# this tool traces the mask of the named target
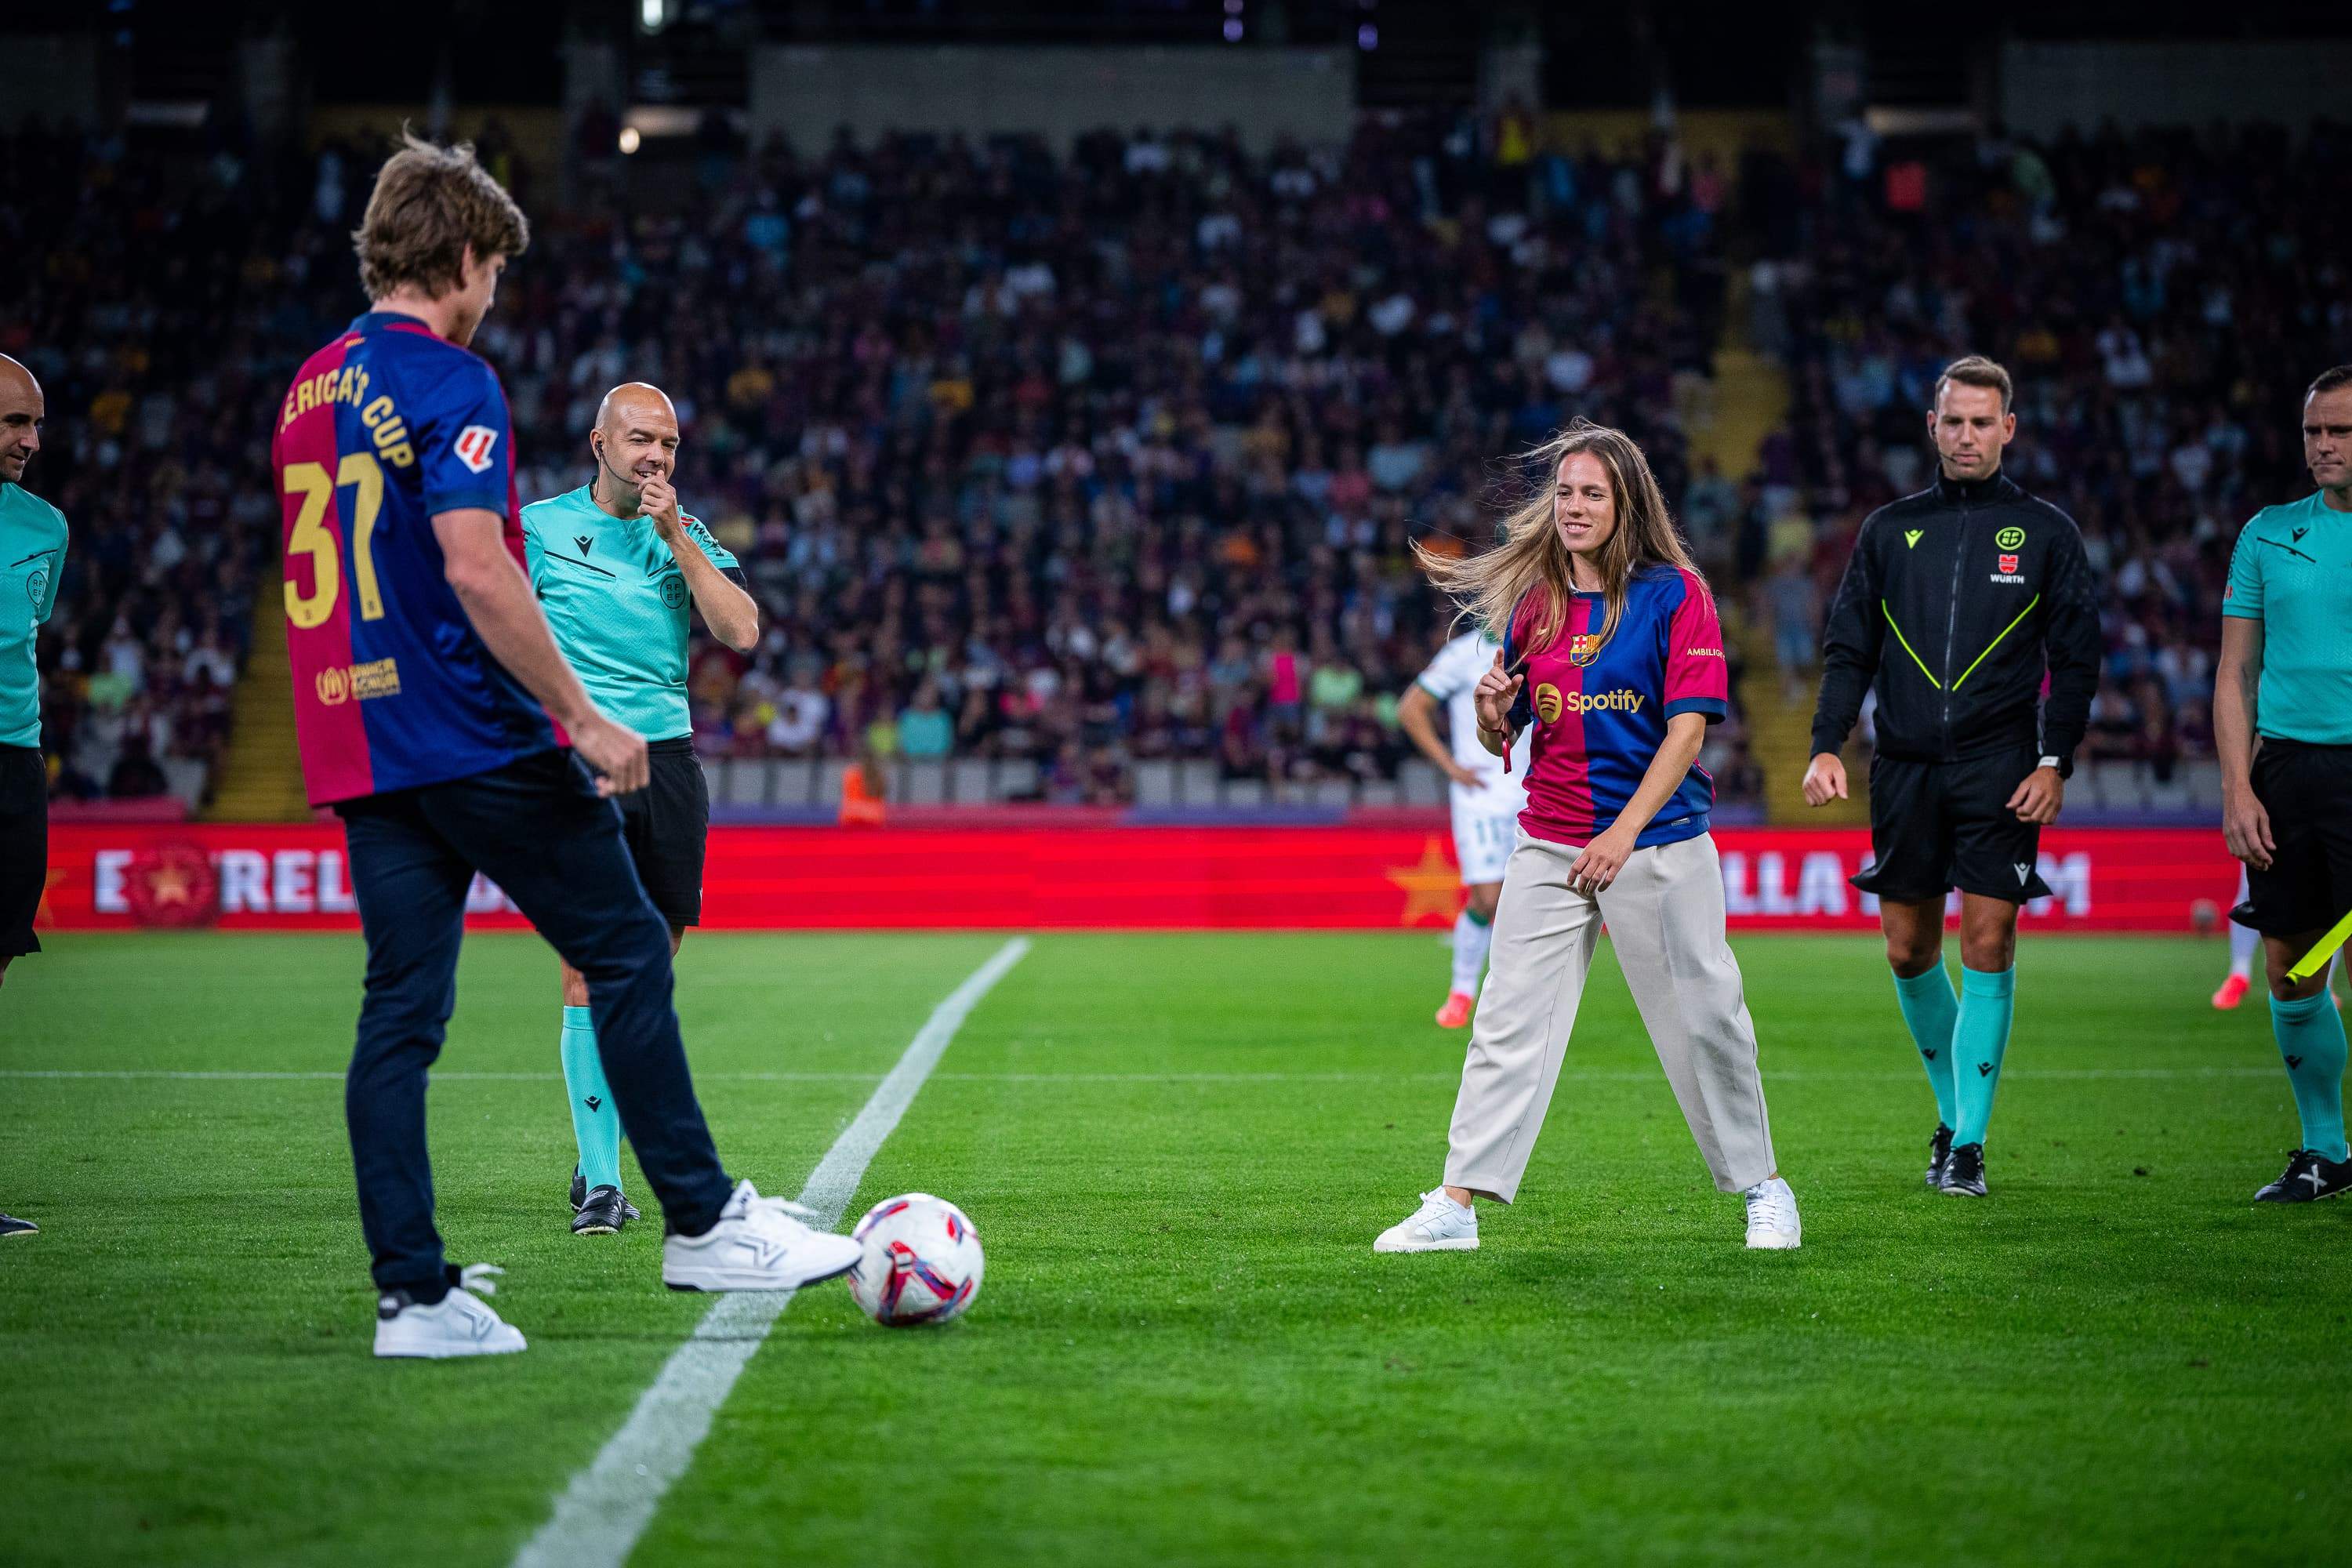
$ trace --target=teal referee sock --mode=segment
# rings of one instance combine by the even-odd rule
[[[2348,1157],[2343,1109],[2342,1082],[2347,1058],[2347,1035],[2340,1017],[2325,991],[2299,1000],[2271,999],[2273,1027],[2287,1069],[2301,1123],[2302,1147],[2336,1163]]]
[[[621,1129],[602,1064],[590,1007],[563,1007],[561,1054],[583,1184],[587,1189],[620,1185],[619,1150]]]
[[[1960,1005],[1940,959],[1932,968],[1907,978],[1896,973],[1894,980],[1902,1014],[1914,1039],[1933,1091],[1941,1124],[1955,1129],[1958,1121],[1953,1076],[1954,1036]]]
[[[1964,965],[1952,1055],[1958,1119],[1953,1122],[1955,1146],[1983,1143],[2012,1021],[2014,969],[1981,973]]]

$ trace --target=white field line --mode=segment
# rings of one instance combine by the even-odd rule
[[[1388,1072],[1320,1072],[933,1073],[940,1081],[1061,1084],[1286,1084],[1458,1081],[1456,1071]],[[214,1071],[148,1069],[0,1069],[0,1079],[244,1081],[344,1081],[341,1071]],[[2127,1068],[2006,1068],[2003,1079],[2077,1080],[2272,1078],[2282,1070],[2270,1065]],[[845,1072],[696,1072],[696,1082],[877,1082],[880,1074]],[[1912,1081],[1919,1076],[1915,1070],[1766,1069],[1767,1081]],[[434,1071],[433,1081],[556,1082],[562,1075],[549,1072],[474,1072]],[[1563,1080],[1649,1082],[1660,1078],[1657,1070],[1565,1069],[1559,1076]]]
[[[513,1559],[517,1568],[617,1568],[625,1562],[668,1488],[683,1473],[740,1372],[793,1298],[793,1292],[743,1292],[723,1295],[669,1360],[623,1425],[556,1500],[552,1514]],[[817,1227],[835,1227],[874,1155],[887,1140],[973,1007],[1030,948],[1026,937],[1010,940],[938,1005],[848,1128],[842,1132],[808,1178],[797,1200],[815,1212]]]

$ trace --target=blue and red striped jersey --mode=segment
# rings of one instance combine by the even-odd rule
[[[1638,568],[1628,583],[1625,607],[1617,629],[1605,644],[1599,641],[1606,605],[1600,593],[1575,593],[1558,632],[1540,647],[1528,646],[1541,620],[1532,595],[1515,611],[1504,648],[1506,668],[1526,676],[1513,718],[1534,728],[1520,826],[1531,837],[1580,846],[1615,824],[1666,738],[1667,720],[1682,712],[1700,712],[1713,724],[1727,714],[1727,668],[1714,601],[1697,574],[1668,564]],[[1637,847],[1676,842],[1707,832],[1715,789],[1710,776],[1696,763],[1637,837]]]
[[[299,743],[309,797],[314,806],[470,775],[556,744],[548,715],[480,642],[446,578],[433,515],[476,507],[502,515],[507,542],[520,565],[524,556],[508,405],[496,374],[483,360],[404,314],[366,313],[305,363],[283,402],[272,457],[283,510],[284,592]]]

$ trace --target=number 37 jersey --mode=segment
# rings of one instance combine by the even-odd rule
[[[278,412],[272,460],[283,513],[284,598],[301,759],[310,804],[318,805],[479,773],[556,743],[547,714],[482,645],[448,583],[431,517],[458,509],[485,509],[503,517],[506,542],[520,565],[523,552],[508,405],[495,374],[485,362],[405,315],[367,313],[306,362]]]

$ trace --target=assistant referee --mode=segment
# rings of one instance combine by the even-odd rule
[[[1927,424],[1940,460],[1935,486],[1879,509],[1864,521],[1830,616],[1804,798],[1815,807],[1848,793],[1839,752],[1872,688],[1879,700],[1870,789],[1874,864],[1852,881],[1877,897],[1899,1004],[1935,1093],[1939,1119],[1931,1139],[1927,1185],[1955,1195],[1985,1195],[1984,1139],[2012,1018],[2016,922],[2021,902],[2051,892],[2036,872],[2039,827],[2056,819],[2095,688],[2101,643],[2095,585],[2076,524],[2060,510],[2028,495],[1999,470],[2015,430],[2011,377],[1996,362],[1972,355],[1948,364],[1935,385]],[[1962,985],[1956,996],[1940,959],[1947,894],[1961,891]],[[2049,700],[2036,712],[2046,668]]]
[[[2302,422],[2305,458],[2319,489],[2298,501],[2263,509],[2245,525],[2234,550],[2222,607],[2221,647],[2213,707],[2216,745],[2223,773],[2224,833],[2229,850],[2247,866],[2248,898],[2232,918],[2263,933],[2273,1029],[2298,1109],[2302,1140],[2280,1177],[2256,1192],[2257,1202],[2301,1202],[2331,1196],[2352,1186],[2342,1101],[2347,1037],[2326,996],[2327,968],[2303,981],[2286,973],[2352,905],[2352,633],[2346,630],[2352,593],[2352,364],[2325,371],[2306,390]]]
[[[709,810],[707,785],[695,753],[686,686],[690,604],[722,644],[747,655],[760,641],[759,613],[736,561],[696,519],[681,512],[672,482],[681,435],[670,398],[651,384],[631,382],[606,394],[589,439],[596,471],[589,485],[522,509],[529,574],[559,647],[600,710],[647,740],[648,787],[617,798],[625,840],[648,898],[669,925],[674,955],[688,928],[699,923]],[[583,977],[567,964],[562,968],[563,1014],[560,1047],[579,1154],[570,1193],[575,1235],[612,1235],[637,1215],[620,1189],[620,1126],[606,1086]]]

